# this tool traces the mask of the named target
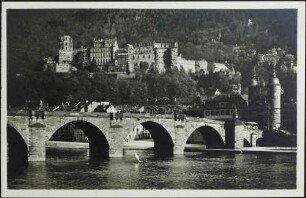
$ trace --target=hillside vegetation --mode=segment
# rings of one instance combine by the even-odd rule
[[[254,63],[252,59],[236,57],[233,52],[233,46],[243,46],[247,49],[255,49],[259,53],[264,53],[273,47],[287,49],[289,53],[296,55],[297,36],[296,11],[292,10],[174,10],[126,10],[122,9],[112,10],[55,10],[49,9],[47,10],[8,10],[7,23],[8,80],[9,100],[14,105],[21,104],[20,98],[15,98],[21,94],[16,92],[16,87],[26,86],[27,89],[34,89],[23,94],[22,99],[41,98],[52,103],[61,103],[62,99],[70,95],[75,96],[77,92],[69,93],[58,89],[64,89],[66,85],[55,89],[53,94],[44,92],[50,88],[48,86],[41,88],[30,83],[31,75],[44,76],[49,76],[40,81],[57,80],[65,82],[62,77],[51,74],[38,75],[34,72],[40,71],[43,58],[57,55],[59,46],[59,38],[63,35],[70,35],[74,40],[74,47],[86,46],[90,45],[93,38],[118,38],[119,47],[125,47],[128,43],[132,44],[136,42],[152,40],[159,41],[179,41],[179,51],[185,59],[205,59],[209,62],[227,62],[233,64],[236,70],[242,72],[242,86],[246,88]],[[131,86],[138,87],[137,83],[145,83],[138,86],[142,89],[147,90],[148,97],[168,96],[167,91],[153,91],[159,94],[154,95],[152,89],[148,83],[150,78],[144,76],[143,79],[136,79],[137,82],[129,82]],[[192,93],[181,91],[173,96],[181,97],[187,94],[195,95],[197,82],[188,75],[182,74],[188,83],[187,87]],[[16,80],[16,73],[22,73],[29,77],[29,82]],[[102,99],[111,99],[100,88]],[[54,101],[50,98],[49,94],[58,96]],[[134,99],[129,100],[117,102],[131,103]],[[253,24],[248,25],[249,18]],[[29,86],[21,85],[27,82]],[[158,78],[164,77],[157,74]],[[79,86],[85,86],[82,82]],[[91,90],[87,86],[86,90]]]

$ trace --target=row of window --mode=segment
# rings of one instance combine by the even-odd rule
[[[135,46],[138,47],[142,47],[140,46],[145,47],[153,46],[154,42],[144,42],[140,43],[136,43]]]
[[[99,65],[105,64],[111,61],[111,59],[96,59],[96,64]]]
[[[65,39],[63,40],[71,40],[73,39],[69,36],[65,36],[61,37]]]
[[[258,125],[244,125],[244,128],[247,129],[258,129]]]
[[[220,102],[218,103],[213,103],[207,104],[207,106],[212,107],[234,107],[238,105],[231,103],[233,104],[226,102]]]
[[[92,51],[92,52],[96,53],[94,52],[108,52],[112,50],[109,48],[93,48]]]
[[[106,43],[107,44],[102,45],[101,43],[97,44],[94,44],[94,48],[99,48],[103,47],[107,48],[111,47],[111,45]]]
[[[132,56],[132,59],[135,60],[135,58],[138,59],[142,58],[140,57],[142,56]],[[146,57],[144,54],[142,57],[144,59],[146,59]],[[150,59],[151,57],[149,54],[147,57],[148,58]]]
[[[135,50],[134,53],[137,54],[151,53],[152,53],[152,50]]]
[[[91,56],[99,58],[108,57],[112,56],[111,55],[110,53],[92,53]]]
[[[64,43],[64,47],[61,48],[67,50],[69,49],[70,50],[72,46],[67,44],[68,43]]]
[[[59,60],[59,62],[67,61],[71,61],[72,59],[72,57],[68,55],[60,55]]]
[[[212,116],[227,115],[232,115],[234,114],[234,110],[226,109],[228,110],[205,110],[205,116]],[[240,110],[237,110],[238,115],[240,112]]]

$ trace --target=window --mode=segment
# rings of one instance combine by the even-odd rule
[[[148,55],[148,58],[150,58],[150,55]]]
[[[135,56],[131,57],[134,59],[132,60],[135,60]]]
[[[211,111],[211,115],[214,116],[215,114],[215,112],[213,111]]]
[[[145,59],[145,55],[143,55],[143,59]]]
[[[221,115],[224,115],[224,110],[221,110]]]

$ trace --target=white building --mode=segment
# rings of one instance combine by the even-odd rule
[[[141,125],[137,125],[133,130],[128,136],[125,140],[126,142],[135,140],[144,139],[151,139],[151,135],[149,131],[148,131]]]
[[[213,73],[220,72],[220,71],[225,72],[229,71],[229,68],[223,63],[214,63],[214,68]]]

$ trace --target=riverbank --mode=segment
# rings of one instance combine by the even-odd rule
[[[54,148],[54,147],[59,148],[63,148],[80,149],[88,149],[89,147],[89,143],[85,142],[70,142],[54,141],[47,141],[46,143],[46,147],[49,148]]]
[[[207,149],[205,145],[199,144],[186,144],[184,151],[187,152],[204,152],[202,151],[211,152],[224,152],[245,153],[293,153],[293,154],[297,152],[295,147],[247,147],[239,149]],[[151,150],[154,148],[154,144],[153,140],[137,140],[139,141],[134,141],[128,142],[124,144],[124,150]]]
[[[292,147],[247,147],[239,149],[206,149],[205,145],[199,144],[186,144],[185,148],[185,152],[204,152],[202,151],[209,152],[224,152],[245,153],[289,153],[293,154],[297,152],[296,148]],[[154,142],[151,138],[147,140],[139,140],[127,142],[124,143],[124,150],[153,150],[154,146]],[[53,141],[49,141],[47,142],[46,143],[46,147],[50,147],[51,148],[53,147],[60,148],[85,149],[89,149],[89,143],[83,142],[67,142]]]

